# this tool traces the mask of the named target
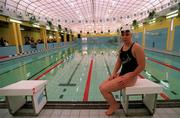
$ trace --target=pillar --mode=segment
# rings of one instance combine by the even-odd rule
[[[21,52],[23,52],[23,45],[22,36],[20,28],[20,24],[16,23],[16,28],[18,40],[19,47]]]
[[[72,33],[68,34],[70,35],[70,42],[72,42]]]
[[[45,27],[41,27],[40,30],[40,36],[44,43],[44,48],[47,49],[48,47],[47,40],[46,31]]]
[[[23,48],[22,37],[20,28],[20,24],[12,22],[10,22],[9,25],[9,30],[12,40],[10,40],[11,45],[12,44],[15,44],[16,46],[16,53],[18,54],[22,52],[23,52]]]
[[[60,41],[59,31],[58,33],[56,30],[55,35],[57,43],[61,42]]]
[[[174,40],[175,28],[177,21],[178,20],[174,18],[171,20],[170,31],[169,44],[168,50],[171,51],[173,50],[174,42]]]
[[[66,44],[67,40],[67,34],[68,33],[64,32],[64,41]]]
[[[145,26],[143,26],[142,39],[142,47],[145,48],[145,42],[146,30]]]

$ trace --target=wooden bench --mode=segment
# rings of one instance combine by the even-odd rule
[[[27,96],[30,96],[32,100],[33,110],[33,114],[37,116],[43,107],[47,102],[47,95],[46,88],[47,80],[22,80],[13,84],[11,84],[2,88],[0,88],[0,95],[2,96],[6,96],[6,100],[8,104],[8,108],[10,113],[13,115],[27,102]]]
[[[142,99],[143,102],[146,107],[151,115],[153,115],[155,111],[157,98],[157,95],[162,92],[162,87],[160,85],[153,82],[147,79],[142,79],[138,77],[137,81],[134,86],[128,87],[127,87],[121,91],[121,102],[123,109],[125,113],[125,115],[129,115],[129,109],[128,111],[129,105],[129,97],[132,96],[142,95],[143,96]]]

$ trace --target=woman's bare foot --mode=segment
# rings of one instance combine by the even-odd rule
[[[121,106],[118,104],[113,104],[115,105],[110,105],[108,109],[105,113],[107,116],[113,115],[119,108]]]

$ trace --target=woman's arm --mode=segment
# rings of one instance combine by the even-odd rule
[[[117,73],[121,66],[121,61],[119,57],[119,54],[118,57],[116,61],[115,66],[111,75],[109,78],[109,80],[111,80],[117,76]]]
[[[119,55],[116,61],[115,66],[113,70],[112,75],[117,73],[121,66],[121,61],[119,57]]]

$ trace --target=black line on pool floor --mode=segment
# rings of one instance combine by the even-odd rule
[[[173,93],[175,95],[177,95],[177,93],[173,91],[170,92]]]
[[[67,83],[59,83],[59,86],[76,86],[76,84],[72,83],[71,82],[74,75],[82,61],[83,57],[82,57],[80,61],[77,65],[70,77]]]
[[[154,80],[155,83],[160,83],[160,80],[153,75],[151,73],[151,76]],[[169,90],[172,94],[176,95],[178,94],[174,91]],[[144,72],[147,72],[147,70],[144,70]],[[168,82],[169,83],[166,79],[165,82]],[[163,81],[163,80],[162,79],[162,81]]]
[[[58,60],[53,62],[49,65],[39,71],[30,77],[29,76],[28,80],[31,79],[38,74],[52,65],[58,62],[60,59]]]
[[[109,67],[107,63],[107,60],[104,58],[107,70],[108,70],[108,74],[111,75],[111,72]]]
[[[64,87],[63,92],[66,92],[67,89],[65,88]]]
[[[39,71],[30,77],[29,76],[28,80],[32,78],[47,68],[52,65],[56,63],[60,60],[66,58],[66,57],[62,58],[61,58],[53,62],[49,65]],[[69,55],[68,54],[68,56],[69,56]]]
[[[59,99],[63,99],[64,95],[60,95],[59,98]]]

